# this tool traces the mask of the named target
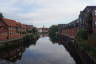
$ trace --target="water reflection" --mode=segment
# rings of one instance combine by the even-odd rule
[[[9,46],[2,49],[0,49],[1,50],[0,53],[0,58],[2,58],[10,61],[16,64],[75,64],[75,61],[73,59],[66,50],[63,45],[58,45],[58,43],[53,44],[50,40],[49,37],[40,37],[38,41],[34,41],[34,45],[32,42],[28,43],[28,42],[12,46]]]
[[[0,47],[0,59],[3,59],[7,61],[14,62],[12,63],[16,62],[16,61],[21,59],[23,52],[24,54],[25,49],[29,47],[31,45],[35,45],[36,44],[36,40],[28,42],[19,42],[15,44],[6,45],[2,47]],[[1,60],[0,62],[2,62]],[[15,42],[14,41],[14,43],[15,43]],[[6,63],[5,62],[5,64],[6,64]]]
[[[50,41],[48,37],[42,37],[44,38],[40,38],[37,42],[35,46],[32,45],[28,48],[26,50],[23,55],[21,60],[20,60],[15,63],[19,64],[21,63],[22,64],[75,64],[74,60],[72,58],[63,46],[63,45],[54,44]]]

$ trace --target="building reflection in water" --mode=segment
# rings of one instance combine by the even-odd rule
[[[48,34],[41,34],[40,37],[48,37]]]
[[[21,44],[17,44],[5,45],[5,46],[0,48],[0,59],[5,59],[3,60],[9,61],[13,63],[16,62],[16,61],[21,59],[23,52],[24,54],[25,49],[29,47],[31,45],[35,45],[36,43],[36,39],[35,41],[25,42],[18,42]]]
[[[11,62],[11,63],[20,64],[50,64],[48,63],[53,64],[64,64],[62,63],[68,64],[70,63],[75,64],[74,60],[72,58],[67,52],[63,46],[53,45],[55,43],[57,39],[51,39],[53,42],[53,44],[52,43],[49,39],[45,37],[46,38],[41,38],[41,39],[37,41],[37,44],[36,41],[32,42],[23,42],[19,44],[7,45],[4,46],[6,47],[0,48],[0,58]],[[5,63],[2,64],[11,64],[7,62]],[[33,46],[34,45],[36,46]],[[47,51],[48,50],[50,51]]]

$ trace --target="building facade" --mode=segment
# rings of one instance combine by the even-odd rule
[[[80,29],[83,29],[87,31],[87,33],[89,33],[96,32],[96,6],[87,6],[84,10],[80,12],[79,18],[67,24],[59,24],[58,26],[59,32],[58,33],[62,35],[70,36],[71,38],[75,38],[76,35]]]
[[[28,34],[28,30],[32,30],[32,27],[34,26],[30,25],[22,24],[22,23],[9,19],[3,17],[1,13],[0,16],[0,40],[5,40],[12,39],[21,38],[27,34]]]

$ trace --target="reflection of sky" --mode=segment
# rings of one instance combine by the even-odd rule
[[[17,61],[22,63],[25,64],[75,64],[75,63],[66,50],[62,45],[55,44],[51,44],[53,43],[49,40],[50,39],[46,37],[44,38],[40,38],[37,42],[36,46],[31,46],[28,48],[26,50],[22,57],[21,61]]]

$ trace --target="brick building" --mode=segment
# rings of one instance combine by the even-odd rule
[[[8,33],[7,35],[8,31],[7,33],[8,30],[7,28],[8,28],[6,24],[3,22],[3,18],[1,14],[0,15],[0,40],[1,40],[7,39]]]
[[[11,39],[18,38],[20,37],[20,33],[18,31],[20,27],[19,27],[17,22],[16,21],[5,18],[3,18],[3,22],[6,24],[7,30],[7,39]]]
[[[13,21],[15,20],[8,19],[3,17],[1,13],[0,15],[0,40],[3,40],[14,39],[23,37],[27,32],[28,30],[32,30],[32,27],[34,26],[30,25],[22,24],[19,22]],[[23,35],[22,32],[25,32]]]
[[[69,36],[72,38],[74,38],[77,33],[77,32],[79,28],[78,24],[79,26],[79,20],[77,19],[73,21],[68,24],[59,24],[58,26],[59,34]]]
[[[81,11],[79,16],[79,21],[80,21],[80,27],[83,28],[90,32],[90,31],[93,31],[96,32],[96,6],[87,6],[83,11]],[[88,21],[90,21],[91,18],[91,22],[89,24]],[[88,15],[90,15],[90,17],[88,18]],[[89,19],[89,20],[88,20]]]
[[[66,35],[72,37],[70,38],[74,38],[76,35],[79,29],[83,29],[87,31],[89,33],[96,32],[96,6],[87,6],[84,10],[80,12],[79,18],[67,24],[59,24],[58,26],[59,32],[58,33],[62,35]]]

